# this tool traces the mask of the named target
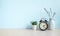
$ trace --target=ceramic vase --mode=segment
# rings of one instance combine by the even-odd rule
[[[55,30],[55,25],[56,27],[55,23],[55,20],[52,18],[49,19],[50,28],[51,30]]]

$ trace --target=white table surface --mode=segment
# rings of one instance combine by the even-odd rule
[[[0,36],[60,36],[60,30],[59,29],[55,30],[48,30],[44,31],[36,30],[38,31],[26,29],[0,29]]]

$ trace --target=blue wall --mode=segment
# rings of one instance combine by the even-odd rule
[[[60,28],[60,3],[59,5],[60,1],[60,0],[0,0],[0,28],[20,28],[25,29],[23,28],[32,27],[30,25],[32,24],[29,22],[34,21],[38,21],[38,23],[40,19],[44,17],[47,18],[48,18],[48,16],[44,10],[43,9],[43,8],[47,8],[49,11],[49,8],[53,8],[51,9],[56,12],[55,21],[56,19],[56,28]]]

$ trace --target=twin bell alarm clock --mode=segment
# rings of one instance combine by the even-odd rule
[[[42,18],[39,22],[39,29],[43,31],[44,31],[48,29],[48,21],[46,19]]]

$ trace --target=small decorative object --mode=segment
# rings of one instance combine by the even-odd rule
[[[32,29],[35,30],[37,29],[37,21],[33,21],[32,24]]]
[[[39,25],[40,30],[44,31],[47,30],[48,26],[48,21],[44,19],[41,19]]]
[[[50,11],[47,11],[45,7],[44,9],[48,15],[49,17],[49,29],[54,30],[55,28],[55,22],[54,17],[56,13],[55,12],[53,13],[50,7]]]
[[[52,18],[49,19],[50,28],[51,30],[55,30],[55,25],[56,27],[55,23],[55,20]]]

